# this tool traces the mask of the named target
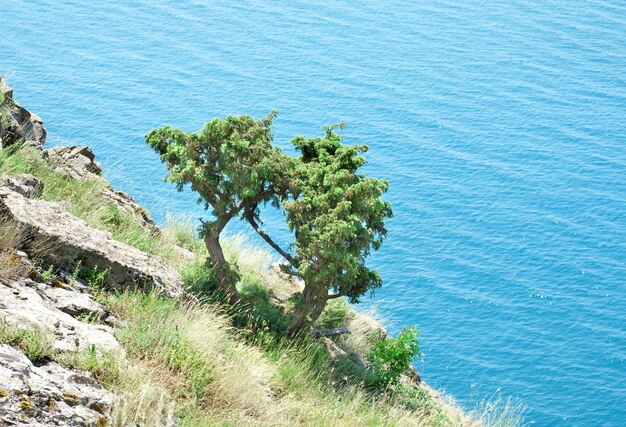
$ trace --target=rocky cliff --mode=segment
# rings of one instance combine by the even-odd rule
[[[0,249],[0,327],[4,340],[16,345],[0,344],[0,425],[105,425],[114,396],[100,386],[90,373],[62,366],[44,356],[34,363],[28,358],[28,339],[39,336],[48,337],[51,352],[74,352],[87,351],[124,353],[111,328],[116,320],[105,306],[96,301],[94,290],[75,274],[80,269],[99,269],[107,272],[105,285],[109,290],[126,286],[152,289],[169,298],[180,298],[183,292],[183,285],[179,273],[161,258],[146,253],[112,238],[111,233],[94,228],[83,220],[67,212],[61,204],[37,199],[45,189],[42,181],[30,174],[0,175],[0,220],[2,245]],[[46,131],[40,118],[13,101],[13,91],[0,78],[0,94],[2,101],[0,132],[1,148],[30,147],[59,172],[78,179],[100,179],[101,167],[88,147],[56,147],[45,150]],[[158,229],[144,210],[123,192],[116,192],[106,183],[103,196],[122,211],[130,214],[147,233],[159,233]]]

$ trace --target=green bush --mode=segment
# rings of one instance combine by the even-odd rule
[[[407,370],[412,360],[421,354],[419,347],[418,335],[419,331],[415,326],[403,328],[397,339],[387,337],[377,342],[367,358],[371,365],[370,368],[374,375],[378,384],[385,386],[396,384],[401,374]]]

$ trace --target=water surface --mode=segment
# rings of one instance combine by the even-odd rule
[[[281,110],[275,128],[276,142],[286,148],[295,134],[317,135],[321,125],[347,120],[346,142],[369,144],[367,173],[387,178],[396,215],[389,223],[390,236],[371,264],[379,268],[387,285],[363,306],[376,305],[395,334],[404,323],[420,325],[425,360],[416,363],[426,381],[452,394],[468,409],[497,393],[521,398],[529,407],[528,421],[541,425],[620,425],[626,418],[626,4],[615,0],[527,2],[395,1],[337,1],[329,5],[303,0],[280,4],[256,1],[232,2],[143,0],[128,2],[64,0],[0,0],[0,71],[15,89],[17,99],[45,119],[50,144],[87,144],[94,149],[114,184],[132,195],[161,222],[166,212],[202,214],[191,194],[179,194],[162,182],[163,166],[143,142],[144,133],[165,123],[196,131],[211,117],[244,112],[260,117],[272,109]],[[268,216],[267,227],[286,239],[278,214]]]

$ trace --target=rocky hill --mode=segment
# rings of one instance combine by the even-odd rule
[[[320,320],[325,327],[346,326],[349,333],[331,339],[310,337],[288,341],[275,331],[284,319],[284,305],[301,286],[272,266],[270,256],[235,237],[226,242],[229,256],[242,270],[241,292],[245,309],[233,310],[223,306],[206,292],[212,281],[204,250],[191,225],[172,221],[161,230],[129,195],[115,190],[100,176],[102,169],[89,147],[45,147],[46,133],[41,120],[14,101],[12,90],[0,79],[1,144],[0,157],[0,423],[6,425],[480,425],[480,416],[467,416],[422,382],[416,372],[409,369],[393,389],[377,389],[368,383],[366,355],[376,340],[384,339],[385,331],[373,318],[356,313],[341,301],[331,304]]]

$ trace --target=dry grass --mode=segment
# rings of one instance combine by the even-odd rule
[[[487,405],[470,420],[460,412],[444,405],[437,395],[426,390],[409,389],[392,394],[367,390],[360,384],[336,377],[337,371],[318,343],[310,339],[297,341],[285,340],[267,325],[280,323],[284,316],[268,303],[268,292],[284,301],[301,289],[301,285],[272,266],[272,258],[268,252],[248,244],[243,234],[222,239],[227,259],[238,266],[242,279],[239,287],[265,326],[241,330],[231,326],[236,317],[211,304],[185,305],[149,294],[129,293],[108,296],[107,303],[121,322],[116,329],[116,335],[126,351],[126,359],[116,354],[112,360],[90,357],[72,361],[77,367],[90,370],[119,398],[111,416],[114,425],[164,425],[203,426],[207,425],[312,426],[416,426],[517,425],[516,406]],[[129,217],[110,205],[98,205],[105,184],[103,180],[77,181],[55,171],[39,157],[28,151],[10,154],[0,151],[0,171],[11,173],[33,173],[45,182],[43,199],[61,201],[69,210],[95,227],[111,231],[116,239],[165,258],[180,271],[187,286],[195,291],[211,287],[211,273],[205,265],[206,251],[196,234],[193,221],[169,218],[160,235],[148,234]],[[357,313],[340,301],[333,304],[334,316],[327,316],[326,321],[346,321],[352,334],[337,341],[346,351],[366,355],[383,327],[369,315]],[[0,278],[5,254],[11,254],[20,236],[14,228],[0,225]]]
[[[8,220],[0,220],[0,279],[11,279],[23,275],[26,270],[19,258],[15,253],[15,251],[19,246],[22,236],[21,230]]]

